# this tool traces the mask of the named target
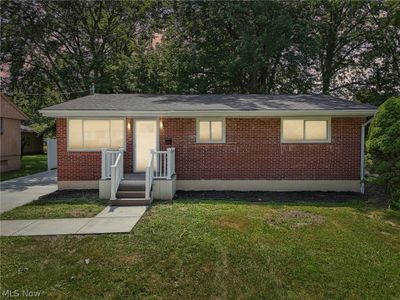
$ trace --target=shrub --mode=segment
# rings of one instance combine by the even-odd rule
[[[366,145],[367,153],[367,161],[372,172],[378,175],[378,182],[385,185],[392,197],[391,202],[392,207],[400,208],[400,97],[394,97],[385,101],[379,108],[379,110],[371,124]]]

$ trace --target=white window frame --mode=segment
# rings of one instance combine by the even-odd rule
[[[209,117],[211,118],[197,118],[196,121],[196,143],[201,144],[218,144],[225,143],[226,141],[225,133],[226,133],[225,127],[226,125],[225,118],[217,117],[213,117],[215,118]],[[199,125],[201,121],[209,121],[207,122],[216,121],[222,121],[222,140],[218,141],[211,141],[213,140],[205,141],[201,141],[200,138],[200,125]],[[211,131],[211,126],[210,125],[210,129]],[[211,136],[211,132],[210,133],[210,138]]]
[[[103,150],[100,148],[85,148],[75,149],[77,148],[71,149],[69,146],[69,121],[72,120],[82,120],[82,127],[85,120],[96,120],[101,121],[110,120],[108,121],[115,120],[122,120],[123,122],[123,148],[125,152],[126,150],[126,118],[105,118],[107,117],[102,118],[96,117],[91,118],[89,117],[85,118],[81,118],[75,117],[77,118],[67,118],[67,125],[66,123],[67,129],[67,151],[70,152],[100,152]],[[82,135],[83,133],[83,127],[82,129]]]
[[[280,135],[281,143],[288,143],[286,144],[295,143],[305,144],[312,143],[331,143],[331,117],[281,117],[280,124]],[[327,139],[325,140],[306,140],[305,137],[306,136],[305,129],[306,131],[305,121],[327,121]],[[283,137],[283,120],[303,120],[303,135],[304,139],[302,140],[284,140]]]

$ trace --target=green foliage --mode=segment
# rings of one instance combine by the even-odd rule
[[[156,19],[152,14],[157,11],[156,1],[133,1],[129,0],[117,1],[64,1],[34,0],[20,1],[7,0],[1,1],[2,19],[2,42],[0,58],[2,62],[1,66],[9,76],[2,78],[2,89],[14,96],[13,100],[28,114],[31,123],[48,135],[54,134],[54,122],[39,116],[38,110],[50,105],[89,94],[89,88],[93,82],[100,93],[116,92],[126,92],[135,90],[137,85],[132,75],[138,72],[138,53],[143,53],[151,41],[152,32]]]
[[[349,87],[354,94],[356,100],[366,103],[370,103],[379,106],[388,98],[398,96],[400,88],[400,49],[398,46],[400,39],[400,1],[386,1],[384,2],[370,2],[372,7],[370,12],[371,16],[369,19],[373,30],[369,35],[369,39],[370,47],[360,58],[359,64],[368,68],[368,76],[361,81],[357,88]],[[381,14],[385,11],[385,15]]]
[[[307,20],[309,11],[304,9],[305,4],[298,4],[288,1],[251,1],[247,2],[214,1],[182,2],[177,5],[172,5],[173,12],[164,35],[164,41],[157,50],[156,58],[161,62],[162,74],[172,79],[172,84],[160,77],[160,85],[167,92],[171,91],[181,93],[187,92],[204,93],[268,93],[279,92],[286,93],[301,92],[305,93],[311,89],[313,77],[308,74],[307,65],[311,64],[312,55],[302,55],[311,52],[312,42],[308,41],[309,27]]]
[[[51,85],[61,93],[67,95],[69,91],[78,89],[87,90],[92,83],[96,83],[97,92],[112,92],[114,87],[118,83],[112,82],[114,69],[107,67],[111,63],[118,63],[126,56],[130,57],[143,50],[143,46],[149,43],[151,39],[152,13],[155,8],[155,2],[147,1],[142,2],[132,1],[53,1],[44,0],[32,1],[5,1],[2,5],[4,13],[3,29],[5,33],[2,47],[3,57],[10,65],[11,79],[10,86],[13,90],[23,87],[25,91],[32,90],[32,86],[22,85],[30,78],[40,76],[40,80]],[[18,29],[18,37],[13,33]],[[24,81],[15,80],[17,76]],[[65,100],[69,99],[68,94]]]
[[[29,119],[30,126],[42,134],[46,137],[54,137],[55,133],[55,119],[45,117],[37,112],[42,108],[61,103],[64,101],[60,93],[56,91],[49,88],[46,88],[43,95],[27,95],[21,92],[16,93],[13,98],[13,102],[17,104],[27,115]]]
[[[371,171],[379,175],[378,180],[383,184],[385,184],[392,195],[392,203],[394,207],[400,208],[400,98],[395,98],[393,97],[384,102],[379,108],[379,110],[373,121],[369,130],[369,134],[367,142],[367,160],[371,169]]]
[[[1,66],[9,76],[2,78],[2,89],[15,96],[13,100],[19,104],[30,117],[32,125],[48,135],[54,134],[54,121],[38,116],[38,110],[52,104],[87,95],[91,84],[95,84],[97,93],[289,93],[320,93],[351,96],[360,101],[380,105],[386,98],[400,94],[400,29],[400,1],[328,1],[324,0],[302,1],[164,1],[146,0],[100,1],[2,0],[1,4],[2,50],[0,54]],[[155,33],[163,35],[161,43],[156,47],[152,44]]]

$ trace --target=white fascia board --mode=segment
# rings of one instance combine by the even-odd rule
[[[58,118],[63,117],[188,117],[192,118],[195,117],[274,117],[297,116],[372,116],[378,111],[375,109],[370,109],[356,110],[281,110],[259,111],[110,111],[102,110],[104,111],[86,110],[42,110],[38,111],[44,116]]]

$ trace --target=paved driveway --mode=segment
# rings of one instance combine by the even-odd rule
[[[53,192],[57,190],[57,177],[56,170],[52,170],[23,177],[16,178],[11,180],[4,181],[0,183],[0,213],[8,211],[37,199],[41,196]]]

